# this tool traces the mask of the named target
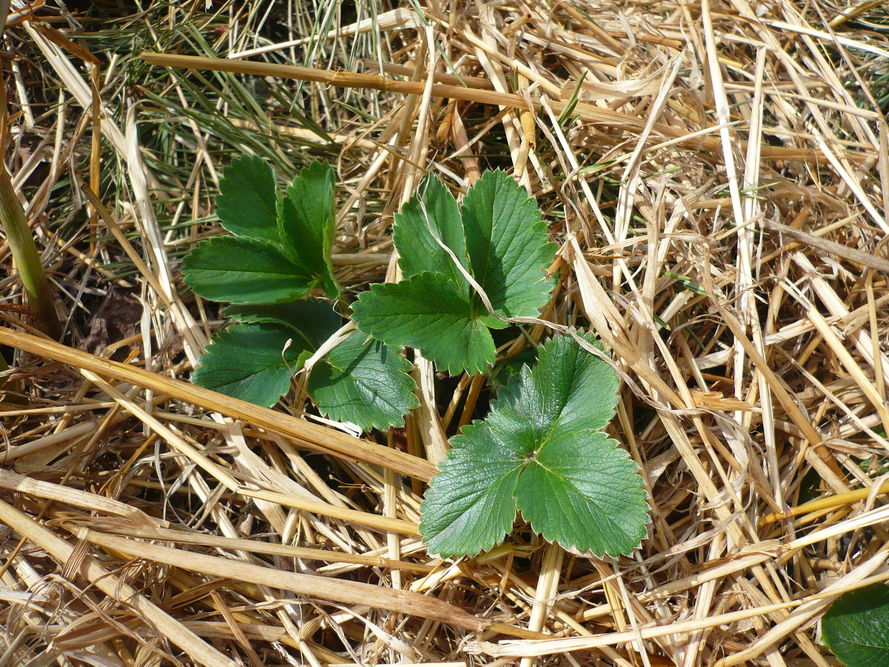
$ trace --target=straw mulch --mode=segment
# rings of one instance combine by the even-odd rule
[[[836,665],[821,639],[818,619],[838,593],[888,578],[887,555],[889,303],[889,15],[883,3],[711,2],[463,2],[378,3],[224,2],[143,3],[137,14],[120,3],[13,3],[2,51],[9,139],[4,152],[52,281],[67,333],[58,344],[33,328],[4,242],[0,344],[11,369],[4,373],[0,486],[0,664],[358,665],[362,664]],[[610,430],[643,469],[652,507],[648,538],[630,558],[598,559],[549,545],[519,524],[505,545],[477,558],[447,563],[428,555],[417,535],[419,503],[445,437],[486,411],[492,389],[485,377],[446,378],[418,365],[422,404],[403,429],[357,437],[309,415],[299,385],[276,411],[257,408],[189,385],[188,376],[220,320],[218,305],[199,301],[181,283],[180,258],[199,239],[220,232],[213,216],[219,170],[244,152],[262,155],[286,179],[314,158],[328,159],[339,173],[339,226],[334,262],[348,295],[386,277],[391,261],[391,218],[427,172],[463,192],[486,168],[506,168],[537,197],[559,245],[559,286],[543,320],[593,330],[623,371],[619,412]],[[139,58],[142,51],[238,61]],[[539,340],[547,326],[526,329]]]

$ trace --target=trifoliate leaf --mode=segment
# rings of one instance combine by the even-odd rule
[[[889,667],[889,586],[879,583],[843,594],[831,606],[822,619],[822,628],[826,643],[846,667]]]
[[[223,226],[236,236],[214,238],[202,243],[184,259],[184,278],[195,292],[211,300],[230,302],[224,314],[241,322],[218,337],[206,352],[192,379],[198,384],[256,403],[270,406],[289,389],[291,378],[340,326],[343,319],[324,302],[294,302],[319,285],[330,296],[338,299],[340,291],[329,259],[335,232],[334,172],[330,167],[317,161],[305,169],[293,180],[284,197],[280,198],[272,169],[258,158],[241,157],[223,172],[217,211]],[[417,405],[408,365],[398,350],[356,334],[333,349],[316,364],[308,382],[320,411],[327,416],[356,423],[367,429],[402,424],[404,414]]]
[[[279,198],[272,169],[259,158],[241,157],[226,169],[220,183],[221,193],[218,199],[218,215],[223,224],[236,237],[218,237],[202,243],[184,259],[185,281],[205,298],[242,304],[257,303],[278,303],[297,299],[319,285],[333,298],[339,297],[339,287],[334,277],[330,256],[334,233],[333,173],[329,166],[317,161],[301,172],[293,181],[285,197]]]
[[[547,241],[547,230],[535,202],[515,180],[502,171],[486,172],[469,191],[463,201],[461,210],[467,248],[473,275],[484,290],[496,312],[506,317],[534,317],[547,302],[554,283],[553,279],[545,279],[543,272],[554,260],[555,245]]]
[[[473,374],[485,370],[495,360],[495,347],[490,332],[474,311],[472,303],[462,294],[454,281],[441,274],[422,273],[399,283],[374,285],[353,304],[353,318],[361,330],[391,345],[407,345],[419,349],[440,368],[445,368],[452,374],[464,371]]]
[[[289,260],[274,245],[253,239],[222,236],[210,239],[197,246],[184,260],[183,271],[186,283],[202,296],[210,300],[237,303],[272,303],[295,300],[303,296],[313,285],[313,280]]]
[[[244,323],[274,323],[290,327],[304,348],[313,352],[333,334],[342,325],[342,318],[333,309],[330,303],[316,300],[264,305],[230,305],[223,309],[223,315]]]
[[[411,366],[397,350],[357,331],[339,344],[321,361],[312,368],[307,387],[310,395],[322,414],[335,420],[356,423],[365,430],[403,425],[405,414],[419,404],[414,393],[415,385],[409,373]]]
[[[336,299],[339,295],[339,287],[334,276],[330,256],[335,230],[334,207],[334,173],[330,166],[321,162],[315,162],[306,168],[293,180],[282,202],[279,219],[281,239],[289,256],[304,272],[316,278],[329,296]]]
[[[271,168],[259,157],[243,156],[233,161],[231,165],[226,167],[220,180],[220,194],[217,199],[217,215],[225,229],[236,235],[274,242],[278,242],[277,199],[275,178]]]
[[[547,302],[554,280],[545,278],[545,270],[554,260],[555,245],[547,241],[547,231],[535,203],[515,181],[503,172],[487,172],[467,193],[461,209],[445,186],[435,178],[427,179],[397,215],[393,235],[404,280],[396,286],[376,287],[363,295],[355,305],[354,318],[360,329],[393,345],[405,345],[419,349],[425,356],[452,373],[464,370],[470,373],[482,372],[496,360],[493,342],[488,330],[508,327],[507,317],[534,317]],[[493,312],[488,312],[477,286],[488,296]]]
[[[461,286],[463,293],[468,295],[468,283],[455,264],[454,260],[441,244],[445,244],[460,261],[464,268],[468,267],[463,228],[457,202],[445,186],[437,178],[428,178],[420,185],[418,196],[407,202],[396,216],[393,232],[394,241],[399,251],[399,265],[405,279],[424,272],[435,272],[452,278],[457,285]]]
[[[645,535],[647,520],[646,493],[636,466],[615,442],[600,431],[613,416],[617,380],[607,363],[583,349],[571,336],[557,336],[539,349],[538,365],[532,370],[526,367],[501,390],[487,418],[468,427],[451,440],[452,449],[431,482],[422,507],[421,532],[430,552],[447,557],[475,554],[501,541],[511,526],[517,509],[543,537],[582,551],[613,555],[631,553]]]
[[[295,339],[294,333],[289,327],[273,324],[235,325],[215,338],[201,359],[200,366],[193,374],[192,381],[201,386],[263,406],[271,406],[289,390],[292,375],[297,369],[300,355],[306,350]]]

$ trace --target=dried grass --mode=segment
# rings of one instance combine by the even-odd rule
[[[52,3],[13,3],[5,34],[4,74],[9,105],[1,133],[12,145],[4,154],[54,284],[67,329],[65,345],[45,340],[31,327],[4,241],[0,346],[9,363],[0,410],[5,469],[0,472],[0,638],[3,664],[405,664],[830,665],[816,621],[837,594],[886,578],[889,453],[889,246],[889,13],[878,3],[625,2],[423,3],[396,8],[376,3],[253,2],[148,3],[134,15],[71,14]],[[549,545],[522,528],[489,554],[451,564],[429,557],[416,535],[420,500],[449,434],[484,413],[490,391],[482,376],[442,380],[422,357],[415,361],[422,405],[401,430],[359,438],[303,412],[300,387],[282,410],[265,410],[183,382],[219,321],[216,309],[183,290],[178,260],[198,238],[215,233],[213,200],[221,167],[244,152],[261,155],[285,177],[316,156],[334,162],[342,185],[334,263],[349,292],[395,275],[389,224],[425,172],[463,191],[487,168],[506,168],[539,199],[558,242],[559,289],[541,317],[505,349],[514,354],[552,329],[589,328],[603,340],[624,380],[613,432],[643,468],[652,506],[649,536],[633,557],[601,560]]]

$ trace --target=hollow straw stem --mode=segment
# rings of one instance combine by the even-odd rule
[[[50,337],[57,339],[61,336],[61,328],[53,301],[52,294],[21,204],[16,196],[11,177],[5,165],[0,165],[0,223],[6,235],[14,261],[20,275],[30,308],[37,318],[37,326]]]

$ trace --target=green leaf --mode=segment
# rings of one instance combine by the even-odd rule
[[[522,473],[522,464],[509,444],[495,437],[488,426],[482,422],[465,427],[461,435],[451,439],[451,448],[447,457],[439,466],[441,472],[432,479],[421,508],[422,517],[420,531],[430,552],[445,557],[471,555],[489,549],[502,540],[513,525],[516,514],[515,489]]]
[[[258,305],[229,305],[223,309],[223,315],[244,323],[269,323],[280,324],[291,328],[305,349],[313,352],[333,334],[342,325],[342,318],[334,311],[329,302],[314,300],[276,304]]]
[[[393,345],[407,345],[418,349],[427,357],[453,373],[463,370],[474,373],[487,369],[495,360],[495,349],[488,329],[502,329],[510,325],[503,318],[536,316],[548,300],[555,280],[545,277],[545,269],[554,261],[555,245],[547,241],[547,230],[534,200],[506,173],[487,172],[468,192],[460,209],[450,192],[436,177],[425,180],[415,195],[396,216],[393,235],[404,280],[396,287],[372,288],[370,295],[360,297],[355,309],[355,319],[361,329]],[[489,313],[473,284],[474,280],[485,292],[495,313]]]
[[[889,587],[884,584],[876,584],[845,593],[834,602],[822,619],[822,627],[825,640],[828,646],[847,667],[886,667],[889,663]]]
[[[308,392],[322,414],[336,420],[355,423],[365,430],[404,425],[404,414],[419,405],[414,392],[415,385],[409,373],[411,366],[398,351],[357,331],[338,345],[320,362],[313,367],[308,383]]]
[[[518,508],[534,529],[549,539],[584,552],[615,555],[630,553],[646,535],[647,507],[645,493],[637,467],[615,440],[608,439],[603,432],[579,432],[552,434],[544,444],[537,443],[537,457],[528,464],[516,497]]]
[[[257,303],[276,303],[298,299],[319,284],[333,299],[339,297],[339,288],[333,273],[330,256],[335,230],[333,189],[334,175],[330,167],[320,162],[313,163],[294,179],[284,198],[279,201],[273,171],[262,159],[242,156],[225,170],[220,183],[221,194],[218,199],[218,215],[223,224],[236,237],[218,237],[202,243],[186,257],[184,267],[186,282],[205,298],[242,304]]]
[[[303,296],[313,285],[313,281],[298,267],[289,260],[273,245],[252,239],[222,236],[207,240],[196,247],[184,260],[183,271],[186,283],[202,296],[210,300],[238,303],[272,303],[295,300]]]
[[[451,441],[452,449],[431,482],[422,507],[421,532],[430,552],[447,557],[475,554],[501,541],[511,526],[517,509],[543,537],[576,549],[601,554],[627,554],[637,547],[646,532],[647,510],[646,492],[636,466],[622,449],[601,431],[613,415],[618,381],[607,363],[582,348],[571,336],[557,336],[539,349],[539,362],[533,370],[526,367],[502,389],[487,418],[468,427]]]
[[[215,339],[192,377],[195,383],[256,403],[270,406],[288,390],[293,373],[340,327],[342,319],[326,302],[296,302],[318,285],[335,299],[341,294],[329,259],[335,233],[334,171],[319,161],[302,170],[280,199],[272,170],[261,158],[241,157],[223,172],[217,209],[221,221],[234,237],[219,237],[203,242],[184,259],[184,278],[195,292],[211,300],[231,302],[223,313],[241,322]],[[367,429],[402,424],[404,414],[417,405],[408,364],[398,351],[359,335],[352,335],[315,364],[308,388],[323,415],[356,423]]]
[[[455,264],[454,260],[441,244],[445,244],[461,262],[464,268],[468,267],[463,228],[457,202],[446,187],[436,178],[427,178],[420,186],[419,195],[408,202],[395,217],[393,236],[395,244],[399,251],[399,265],[405,278],[430,271],[451,277],[462,289],[468,296],[468,283]]]
[[[279,217],[281,238],[289,256],[303,271],[317,279],[327,294],[333,298],[339,297],[339,287],[333,273],[330,254],[335,232],[334,201],[334,173],[328,164],[316,161],[301,171],[291,184],[283,200]]]
[[[234,325],[214,339],[201,359],[201,365],[193,372],[192,380],[195,384],[263,406],[271,406],[289,390],[292,375],[297,369],[300,355],[306,350],[294,340],[294,333],[289,327],[273,324]]]
[[[504,407],[505,413],[515,420],[527,419],[532,415],[539,428],[557,424],[564,431],[600,430],[606,427],[614,415],[619,384],[618,378],[607,362],[586,350],[570,334],[552,338],[538,354],[538,362],[532,373],[532,384],[528,384],[524,378],[508,391],[520,393]],[[600,347],[591,334],[578,336],[599,349]],[[516,413],[507,412],[517,405],[520,411]]]
[[[488,328],[477,316],[471,302],[462,294],[454,282],[442,274],[422,273],[395,284],[376,284],[368,291],[362,293],[353,305],[353,318],[361,330],[391,345],[417,347],[440,368],[446,368],[452,375],[459,372],[478,373],[490,366],[495,360],[495,346]]]
[[[275,178],[271,168],[259,157],[243,156],[235,160],[224,170],[220,183],[220,194],[217,199],[217,215],[225,229],[233,234],[277,243],[279,239],[277,219],[277,198]]]
[[[555,282],[552,278],[544,279],[544,270],[554,261],[555,245],[547,241],[547,230],[534,200],[528,197],[527,192],[504,171],[486,172],[469,191],[464,199],[461,210],[467,248],[473,275],[484,290],[496,312],[506,317],[534,317],[547,302]]]
[[[402,425],[405,414],[417,406],[413,380],[409,374],[410,365],[398,351],[357,332],[339,344],[313,367],[307,385],[309,394],[322,414],[333,419],[354,423],[366,430]],[[290,366],[291,373],[301,368],[304,361],[340,327],[342,320],[327,301],[301,301],[290,303],[267,305],[233,305],[225,308],[223,314],[245,323],[269,325],[280,331],[287,330],[293,348],[302,352]],[[246,383],[234,389],[241,390],[250,383]],[[256,338],[255,345],[262,345],[263,341]],[[273,339],[274,345],[280,345],[280,340]],[[238,363],[236,356],[231,363]],[[250,326],[251,331],[258,327]]]

